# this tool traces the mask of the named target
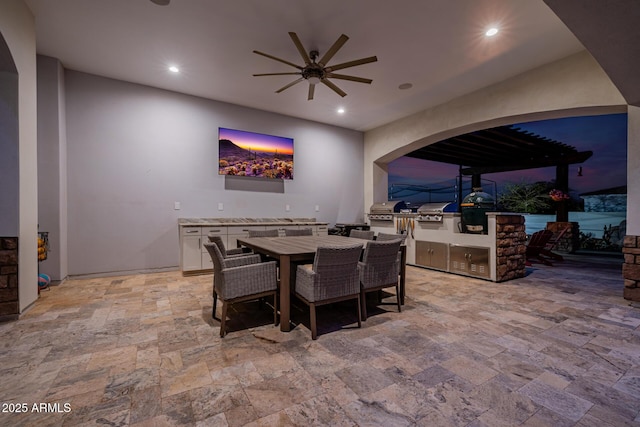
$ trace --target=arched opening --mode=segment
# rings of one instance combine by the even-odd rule
[[[573,223],[577,228],[571,247],[573,251],[580,249],[604,254],[620,253],[626,228],[626,213],[627,113],[618,113],[547,119],[490,128],[462,134],[418,149],[388,163],[389,200],[400,201],[416,209],[424,203],[454,203],[472,191],[472,177],[483,177],[481,186],[498,202],[497,211],[525,213],[527,234],[531,234],[554,223]],[[562,200],[556,198],[561,190]]]

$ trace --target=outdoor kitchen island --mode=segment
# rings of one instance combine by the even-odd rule
[[[500,282],[525,276],[526,248],[525,218],[519,214],[492,212],[486,212],[487,225],[486,234],[462,233],[461,214],[444,212],[428,216],[415,213],[393,213],[392,218],[380,219],[373,219],[369,216],[370,229],[380,233],[389,233],[406,232],[407,264]]]

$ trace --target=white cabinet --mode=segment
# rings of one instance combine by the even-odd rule
[[[279,235],[280,237],[284,237],[285,235],[285,230],[290,229],[288,230],[294,229],[296,230],[300,228],[298,225],[280,225],[282,226],[277,226],[278,232],[279,230]]]
[[[196,271],[202,269],[202,259],[201,252],[202,244],[201,227],[183,227],[181,231],[180,240],[180,266],[182,271]]]
[[[202,227],[202,235],[207,238],[209,234],[218,235],[222,237],[226,236],[227,234],[227,228],[229,227],[216,226],[218,227],[212,227],[206,226],[208,227]]]
[[[265,226],[228,226],[227,229],[227,237],[226,248],[229,249],[237,248],[237,238],[247,238],[249,235],[249,230],[265,230]]]
[[[276,223],[269,225],[259,225],[260,220],[249,224],[239,225],[224,224],[219,226],[203,225],[198,225],[195,220],[193,225],[183,223],[179,224],[180,266],[181,271],[186,274],[204,273],[209,272],[213,269],[213,263],[204,243],[209,242],[208,236],[212,234],[220,236],[224,244],[227,249],[232,249],[237,247],[237,238],[247,238],[250,230],[260,230],[277,229],[282,237],[285,229],[313,228],[314,235],[328,235],[328,225],[310,225],[288,224],[279,225]]]
[[[223,242],[226,248],[227,232],[226,227],[219,226],[213,227],[206,226],[201,228],[202,235],[201,244],[201,264],[199,270],[209,270],[213,269],[213,263],[210,255],[204,244],[205,243],[209,242],[208,235],[216,235],[221,237]]]
[[[328,235],[328,225],[316,225],[312,227],[314,231],[314,235],[322,236],[325,235],[325,236]]]

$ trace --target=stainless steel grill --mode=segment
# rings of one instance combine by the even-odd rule
[[[435,202],[433,203],[426,203],[420,206],[417,211],[418,215],[418,221],[433,222],[443,222],[443,213],[448,212],[456,212],[456,205],[451,202]]]
[[[392,214],[401,212],[401,210],[406,209],[406,204],[402,201],[386,201],[388,202],[374,203],[371,207],[368,215],[370,220],[381,221],[393,221],[394,215]]]

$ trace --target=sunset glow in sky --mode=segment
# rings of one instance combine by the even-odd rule
[[[276,151],[279,153],[293,155],[293,139],[289,138],[269,135],[237,130],[223,128],[219,128],[219,139],[227,139],[231,141],[236,145],[247,150],[272,153]]]
[[[575,117],[514,124],[514,127],[575,147],[579,151],[592,151],[594,155],[582,164],[569,165],[569,187],[572,195],[627,185],[626,169],[627,155],[627,114],[611,114],[609,115]],[[433,187],[437,187],[436,183],[454,181],[458,173],[459,166],[407,157],[402,157],[389,164],[389,185],[406,184]],[[540,181],[551,181],[555,179],[556,167],[543,168],[482,175],[482,179],[494,181],[499,192],[506,183],[532,183]],[[581,176],[577,175],[582,166]],[[428,196],[423,194],[415,197]]]

